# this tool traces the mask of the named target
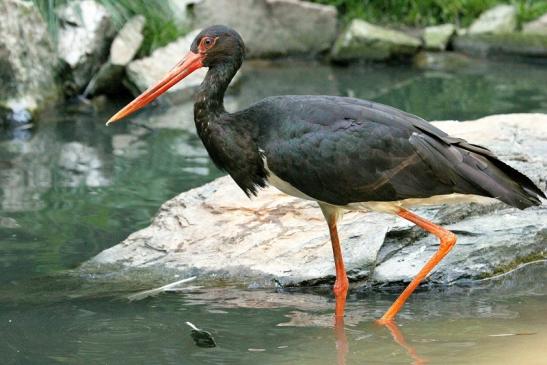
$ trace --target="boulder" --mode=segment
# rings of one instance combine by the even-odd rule
[[[56,68],[56,58],[46,25],[35,6],[30,2],[15,0],[2,0],[0,4],[0,125],[4,121],[19,123],[25,123],[29,121],[36,110],[61,96],[55,84]]]
[[[113,41],[110,48],[110,54],[108,62],[104,63],[85,89],[84,96],[91,95],[103,92],[111,94],[117,91],[121,86],[126,65],[133,60],[141,45],[144,38],[142,34],[146,19],[141,14],[130,19],[119,32]]]
[[[160,275],[174,271],[184,275],[198,275],[204,278],[217,275],[255,286],[292,285],[332,282],[334,271],[330,241],[326,224],[316,203],[287,196],[272,188],[265,189],[250,201],[229,177],[222,177],[208,184],[181,194],[163,205],[150,226],[129,236],[124,242],[104,251],[83,265],[82,270],[122,275],[132,269]],[[462,279],[482,278],[507,271],[519,264],[544,257],[547,238],[547,206],[535,207],[522,211],[497,203],[487,205],[467,204],[415,209],[418,213],[455,231],[459,236],[458,245],[429,277],[430,282],[451,282]],[[408,281],[439,246],[437,240],[406,221],[394,216],[377,213],[346,213],[339,227],[347,270],[352,280],[368,280],[374,284]],[[449,133],[492,148],[504,161],[527,174],[544,189],[547,178],[547,114],[515,114],[493,116],[471,122],[440,122],[435,124]]]
[[[331,56],[334,61],[347,61],[360,59],[367,60],[385,60],[393,57],[408,56],[416,53],[421,44],[418,39],[401,32],[385,28],[371,24],[359,19],[355,19],[350,24],[338,37],[331,51]]]
[[[192,25],[192,19],[191,15],[194,3],[201,1],[199,0],[167,0],[167,5],[172,11],[173,19],[179,29],[189,29]]]
[[[511,5],[498,5],[482,13],[479,18],[474,21],[469,28],[468,32],[471,34],[488,33],[506,33],[515,31],[517,27],[517,11],[515,6]]]
[[[503,34],[470,34],[456,37],[453,42],[454,49],[472,56],[495,59],[512,61],[516,60],[535,63],[547,63],[547,35],[537,34],[513,33],[507,33]]]
[[[449,42],[453,35],[455,34],[456,30],[455,26],[452,24],[444,24],[442,25],[426,27],[424,30],[423,38],[425,47],[428,50],[437,51],[441,51],[446,49]]]
[[[108,49],[115,34],[115,30],[109,14],[104,6],[92,0],[70,2],[58,10],[58,15],[60,23],[60,28],[58,36],[58,53],[61,60],[65,63],[68,70],[65,74],[65,93],[74,94],[81,92],[108,57]]]
[[[195,30],[163,47],[157,49],[148,57],[132,61],[128,65],[126,70],[129,81],[136,87],[138,93],[147,89],[158,81],[178,63],[189,50],[192,41],[201,30]],[[165,95],[169,96],[171,100],[187,100],[191,99],[196,89],[204,79],[207,69],[201,68],[186,77],[183,82],[178,83],[167,91]]]
[[[248,57],[253,58],[260,58],[298,54],[312,55],[329,50],[336,36],[337,18],[337,12],[335,7],[296,0],[203,0],[196,3],[193,7],[193,26],[200,29],[213,24],[222,24],[232,27],[240,33],[243,38],[248,49]]]
[[[522,32],[525,33],[540,34],[547,35],[547,13],[546,13],[539,18],[533,21],[524,24],[523,27]]]

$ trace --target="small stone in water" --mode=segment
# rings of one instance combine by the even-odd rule
[[[195,344],[199,347],[208,348],[212,348],[217,346],[212,335],[210,332],[202,330],[198,328],[190,322],[185,323],[192,328],[191,336]]]

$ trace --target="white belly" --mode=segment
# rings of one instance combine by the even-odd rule
[[[412,198],[395,201],[380,201],[360,202],[350,203],[346,205],[337,207],[345,210],[358,211],[372,211],[396,214],[402,208],[409,208],[417,206],[431,205],[452,204],[467,202],[473,202],[481,204],[486,204],[496,202],[496,199],[482,196],[452,193],[454,194],[437,195],[425,198]],[[323,204],[331,205],[331,204],[320,201],[309,196],[296,188],[276,175],[269,169],[265,157],[264,164],[265,168],[268,173],[268,183],[284,193],[289,195],[308,200],[316,201]]]

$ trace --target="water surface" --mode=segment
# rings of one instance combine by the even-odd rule
[[[335,332],[332,327],[332,300],[327,289],[285,291],[247,290],[218,283],[194,291],[165,295],[129,303],[125,296],[138,289],[123,284],[106,286],[90,277],[63,274],[99,252],[123,240],[129,233],[146,226],[163,201],[222,175],[210,162],[193,128],[191,103],[186,102],[173,107],[162,105],[149,108],[131,121],[105,128],[104,121],[128,100],[118,100],[92,104],[70,103],[49,111],[32,125],[0,129],[0,339],[1,364],[81,364],[98,363],[165,364],[331,364],[344,357],[347,364],[404,364],[417,363],[462,364],[545,363],[547,307],[545,303],[545,265],[539,264],[494,284],[423,290],[407,304],[398,322],[404,341],[395,342],[389,329],[373,324],[399,292],[361,291],[351,294],[344,332]],[[418,71],[410,67],[362,66],[339,68],[301,62],[283,63],[258,63],[247,65],[238,84],[230,90],[226,103],[229,109],[242,108],[263,97],[281,94],[320,94],[347,95],[379,101],[432,120],[469,120],[492,114],[520,112],[547,112],[547,69],[534,66],[480,63],[456,72]],[[219,346],[213,349],[197,348],[190,339],[187,320],[212,332]]]

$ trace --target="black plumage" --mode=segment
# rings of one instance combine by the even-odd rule
[[[257,188],[266,186],[267,172],[264,167],[264,158],[272,172],[310,197],[334,205],[373,201],[394,201],[412,198],[421,198],[454,193],[471,194],[497,198],[508,204],[522,209],[540,203],[538,198],[546,196],[529,178],[502,162],[488,149],[448,135],[419,117],[382,104],[353,98],[330,96],[283,96],[269,97],[239,112],[227,113],[223,106],[223,96],[227,86],[241,65],[244,53],[240,53],[231,59],[215,58],[209,62],[210,69],[196,97],[194,112],[197,131],[215,164],[230,174],[247,195],[257,194]],[[244,52],[242,47],[236,47],[235,53]]]
[[[521,208],[539,204],[538,196],[545,197],[529,178],[503,163],[489,149],[471,144],[462,139],[452,137],[418,117],[384,105],[358,99],[328,96],[283,96],[266,99],[235,115],[235,120],[242,120],[246,125],[256,124],[255,128],[246,129],[254,132],[253,139],[256,145],[263,149],[270,169],[277,175],[311,197],[335,205],[371,201],[391,201],[455,193],[473,194],[497,198],[508,204]]]

